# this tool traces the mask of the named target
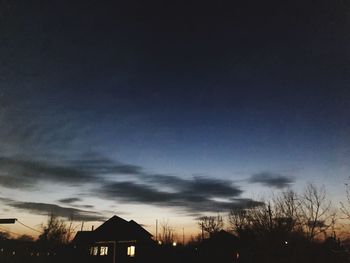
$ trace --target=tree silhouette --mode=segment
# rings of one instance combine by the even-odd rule
[[[43,227],[43,232],[39,235],[38,242],[40,242],[44,244],[55,245],[55,246],[60,245],[66,244],[70,241],[72,236],[74,232],[72,221],[67,225],[66,224],[63,220],[59,218],[52,214],[51,214],[49,218],[48,219],[47,225]]]
[[[166,222],[162,222],[161,225],[160,241],[165,245],[170,245],[174,242],[176,237],[174,232],[174,228],[170,226],[169,222],[165,221]]]
[[[218,215],[216,216],[204,216],[199,218],[198,220],[198,224],[202,231],[202,234],[204,232],[208,235],[206,236],[210,236],[213,234],[218,232],[223,229],[224,225],[223,219],[222,216]]]
[[[301,205],[302,215],[304,222],[305,231],[308,239],[312,240],[321,233],[325,233],[332,225],[334,222],[334,217],[332,213],[330,213],[331,209],[331,201],[327,200],[326,191],[324,186],[320,187],[319,188],[312,184],[308,184],[301,198]]]

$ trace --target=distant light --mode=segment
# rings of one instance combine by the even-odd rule
[[[288,245],[288,241],[283,242],[286,244],[284,245]]]
[[[239,259],[240,255],[237,251],[236,255],[236,259]]]
[[[158,242],[159,245],[162,245],[162,241],[160,239]]]
[[[173,241],[172,246],[176,247],[178,245],[176,244],[178,243],[174,242]]]

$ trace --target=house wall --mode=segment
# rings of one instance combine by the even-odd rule
[[[135,262],[139,256],[139,247],[136,242],[110,241],[103,241],[99,242],[91,243],[89,250],[89,262],[94,263],[130,263]],[[128,246],[129,248],[129,252],[134,252],[135,254],[128,255]],[[106,248],[108,249],[106,254]]]

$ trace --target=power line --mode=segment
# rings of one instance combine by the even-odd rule
[[[27,225],[26,225],[17,219],[16,221],[23,226],[29,228],[27,229],[31,229],[33,231],[40,233],[42,233],[42,231],[40,231],[31,227]]]

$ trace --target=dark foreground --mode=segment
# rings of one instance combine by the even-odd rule
[[[283,244],[266,244],[264,249],[246,245],[234,248],[224,244],[216,245],[204,243],[200,244],[174,247],[170,246],[156,246],[147,249],[147,253],[143,253],[141,257],[136,254],[133,258],[126,255],[117,255],[114,262],[112,255],[98,256],[89,255],[89,251],[69,245],[53,248],[48,248],[38,247],[35,242],[0,242],[0,263],[15,263],[19,262],[34,263],[71,263],[75,262],[100,263],[111,263],[152,262],[156,263],[167,262],[172,263],[201,262],[231,262],[254,263],[259,262],[263,263],[267,262],[272,263],[276,262],[281,263],[292,263],[315,262],[319,263],[328,262],[342,263],[349,262],[349,254],[346,248],[336,240],[329,239],[324,242],[309,244],[291,244],[287,242]]]

